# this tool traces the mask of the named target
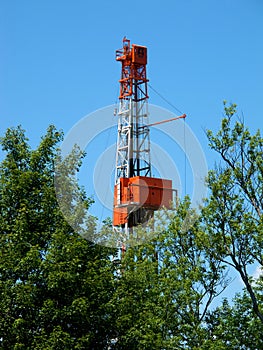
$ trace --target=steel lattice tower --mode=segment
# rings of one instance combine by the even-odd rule
[[[116,155],[115,181],[114,194],[113,225],[128,229],[132,229],[135,225],[146,223],[153,214],[153,212],[162,206],[169,207],[172,200],[172,181],[152,177],[151,169],[150,146],[148,111],[148,99],[146,66],[147,64],[147,47],[131,44],[129,39],[123,38],[123,48],[116,51],[116,60],[122,63],[121,70],[119,104],[118,115],[118,131]]]

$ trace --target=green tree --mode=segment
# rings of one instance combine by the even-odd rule
[[[263,323],[263,306],[257,296],[253,279],[249,272],[250,265],[255,264],[262,268],[263,260],[263,218],[262,214],[263,206],[263,140],[258,130],[253,136],[238,117],[233,124],[233,120],[237,114],[235,105],[227,106],[225,102],[225,115],[222,121],[221,128],[216,135],[211,132],[207,131],[210,147],[219,154],[221,161],[218,167],[209,173],[208,180],[208,185],[211,191],[211,195],[203,214],[207,232],[208,249],[213,252],[216,259],[234,268],[239,274],[244,283],[251,300],[254,313]]]
[[[1,144],[6,155],[0,166],[0,291],[1,295],[0,306],[0,349],[103,349],[110,342],[111,334],[107,303],[110,299],[114,288],[113,267],[109,259],[109,251],[82,238],[65,220],[58,205],[54,185],[54,164],[56,157],[60,158],[58,147],[62,134],[51,125],[36,150],[31,150],[24,132],[21,127],[8,129],[5,136],[1,138]],[[59,168],[60,173],[69,175],[59,184],[68,186],[69,191],[57,191],[57,195],[63,195],[68,198],[59,198],[62,202],[66,200],[73,204],[76,197],[81,197],[83,203],[75,210],[71,209],[70,216],[75,213],[74,225],[81,227],[85,218],[85,209],[92,203],[77,185],[73,176],[79,168],[82,154],[75,148],[73,152]]]
[[[207,343],[211,344],[211,347],[219,343],[223,345],[223,349],[238,350],[242,349],[247,350],[258,350],[263,348],[263,334],[261,321],[255,317],[254,313],[251,307],[251,302],[250,297],[246,291],[242,294],[237,294],[231,306],[226,298],[223,300],[222,305],[218,307],[206,317],[208,334],[210,339]]]
[[[120,266],[121,274],[114,298],[116,327],[118,336],[114,349],[199,349],[205,338],[204,320],[211,302],[225,287],[224,268],[215,260],[214,256],[202,248],[204,238],[199,219],[190,207],[190,200],[186,198],[178,207],[176,211],[170,213],[164,212],[164,218],[155,219],[155,232],[151,232],[155,238],[139,247],[129,247]]]
[[[263,141],[259,132],[252,136],[239,119],[232,126],[236,105],[226,106],[221,129],[216,135],[208,131],[210,146],[219,153],[222,163],[209,173],[208,182],[211,194],[201,216],[197,216],[191,205],[189,198],[185,198],[174,211],[164,211],[157,214],[153,226],[149,225],[146,231],[141,226],[135,229],[122,260],[113,262],[109,259],[117,251],[89,242],[89,237],[100,242],[117,242],[119,238],[108,219],[100,232],[96,233],[96,219],[85,215],[92,202],[78,185],[76,178],[83,154],[77,147],[63,160],[57,147],[63,135],[51,126],[35,151],[30,148],[25,133],[21,128],[9,129],[0,141],[6,156],[0,166],[0,349],[110,349],[120,350],[175,349],[208,350],[239,349],[255,350],[262,348],[262,311],[263,301],[262,288],[263,278],[253,279],[248,272],[253,263],[262,268],[263,229],[262,222],[263,194],[262,182],[263,172]],[[246,293],[237,295],[232,306],[225,300],[215,311],[209,309],[213,300],[227,286],[228,280],[226,273],[227,264],[238,271],[246,287]],[[139,235],[141,242],[145,236],[145,244],[138,246],[134,245]]]

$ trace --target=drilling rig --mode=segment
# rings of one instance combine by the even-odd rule
[[[118,130],[116,154],[115,179],[114,192],[113,215],[113,226],[122,229],[128,236],[132,231],[133,227],[146,224],[153,216],[155,211],[163,207],[170,209],[173,198],[173,194],[172,181],[167,179],[152,177],[150,146],[150,126],[155,124],[149,124],[148,99],[148,82],[146,69],[147,63],[147,47],[133,44],[131,45],[130,41],[124,36],[123,43],[123,47],[116,51],[116,60],[121,63],[121,70],[119,102],[118,113]]]

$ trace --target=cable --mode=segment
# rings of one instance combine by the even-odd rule
[[[161,98],[174,109],[181,114],[183,114],[179,109],[168,100],[155,89],[148,83],[148,86]]]
[[[111,125],[108,131],[107,136],[105,139],[105,143],[104,150],[105,152],[108,148],[110,139],[112,135],[112,130],[114,123],[114,119],[116,118],[118,106],[118,102],[119,88],[116,88],[116,96],[115,100],[114,109],[111,121]],[[102,202],[102,207],[100,215],[100,223],[101,225],[104,216],[105,208]],[[107,188],[104,194],[103,202],[105,203],[109,193],[110,186],[107,186]],[[102,168],[103,164],[101,162],[99,173],[99,175],[102,174]],[[116,149],[117,147],[115,142],[115,152],[114,152],[116,155]]]
[[[114,123],[115,116],[113,114],[112,116],[111,125],[108,131],[108,134],[105,140],[104,153],[108,148],[110,139],[112,134],[112,130]],[[104,204],[108,195],[110,186],[107,186],[107,188],[104,194]],[[100,218],[100,222],[101,224],[104,214],[105,209],[103,204],[102,207]],[[101,171],[102,169],[103,164],[101,163],[99,173],[100,174],[104,173]]]
[[[184,183],[185,186],[184,191],[185,192],[184,194],[186,197],[186,192],[187,188],[186,183],[187,182],[186,175],[186,143],[185,128],[185,118],[184,121],[184,178],[185,176]]]
[[[185,195],[186,197],[187,185],[187,178],[186,171],[187,165],[186,148],[186,143],[185,126],[185,114],[184,114],[173,104],[168,100],[161,94],[148,83],[148,86],[161,98],[174,109],[182,115],[182,116],[178,118],[184,118],[184,155],[185,153],[184,160],[184,189]]]

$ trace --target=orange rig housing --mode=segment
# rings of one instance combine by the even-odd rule
[[[123,38],[123,48],[116,51],[116,60],[121,62],[122,66],[121,73],[118,118],[118,134],[116,158],[113,215],[113,225],[128,229],[140,224],[146,223],[153,215],[154,212],[162,207],[171,208],[171,204],[173,200],[173,194],[172,181],[166,179],[151,177],[150,147],[149,126],[154,124],[149,124],[148,115],[148,100],[146,67],[147,63],[147,48],[144,46],[134,45],[130,46],[130,40]]]
[[[144,213],[145,217],[137,218],[137,222],[131,221],[129,227],[145,221],[144,219],[149,219],[153,211],[160,209],[162,207],[170,208],[173,198],[172,181],[158,178],[138,176],[130,178],[121,178],[117,185],[114,188],[114,207],[113,224],[114,226],[125,225],[128,221],[129,216],[131,216],[131,213],[135,213],[144,208]]]

